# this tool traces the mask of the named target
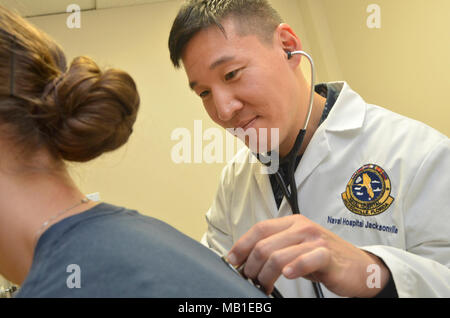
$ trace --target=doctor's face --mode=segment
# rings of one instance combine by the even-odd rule
[[[292,135],[294,140],[299,130],[298,125],[298,100],[295,73],[296,65],[288,60],[283,47],[279,44],[277,31],[274,35],[273,43],[264,43],[255,35],[240,36],[236,32],[234,24],[230,18],[222,22],[226,33],[226,37],[217,27],[213,26],[197,33],[186,46],[182,58],[191,88],[202,100],[204,106],[212,120],[224,128],[241,129],[246,132],[252,128],[257,132],[258,139],[263,137],[259,134],[261,128],[267,129],[268,149],[275,149],[278,145],[281,154],[293,144]],[[272,128],[279,128],[279,144],[272,138],[270,133]]]

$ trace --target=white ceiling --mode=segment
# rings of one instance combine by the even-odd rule
[[[67,7],[71,4],[76,4],[80,6],[81,10],[92,10],[116,7],[137,5],[157,2],[168,1],[166,0],[0,0],[0,4],[10,9],[17,9],[21,15],[27,17],[55,14],[65,13]]]

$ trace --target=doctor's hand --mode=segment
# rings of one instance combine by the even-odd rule
[[[246,263],[243,272],[247,277],[257,281],[269,295],[272,291],[276,280],[282,275],[289,279],[293,279],[301,277],[324,284],[329,290],[340,296],[353,297],[372,297],[379,293],[388,282],[390,274],[388,269],[378,257],[362,250],[342,239],[335,234],[301,215],[292,215],[286,217],[264,221],[255,225],[234,244],[229,253],[227,259],[232,265],[237,266]],[[381,269],[379,288],[370,288],[367,283],[368,277],[374,273],[367,268],[374,263]]]

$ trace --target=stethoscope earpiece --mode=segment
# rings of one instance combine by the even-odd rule
[[[288,60],[292,58],[292,52],[290,51],[285,52],[287,53]]]

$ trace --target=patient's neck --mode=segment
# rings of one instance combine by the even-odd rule
[[[76,187],[65,168],[52,171],[47,169],[30,171],[6,168],[1,164],[0,169],[0,273],[7,279],[19,285],[23,283],[31,267],[36,241],[36,235],[42,224],[57,214],[81,201],[84,196]],[[46,228],[69,216],[86,210],[93,206],[93,202],[89,202],[69,211],[49,224]]]

